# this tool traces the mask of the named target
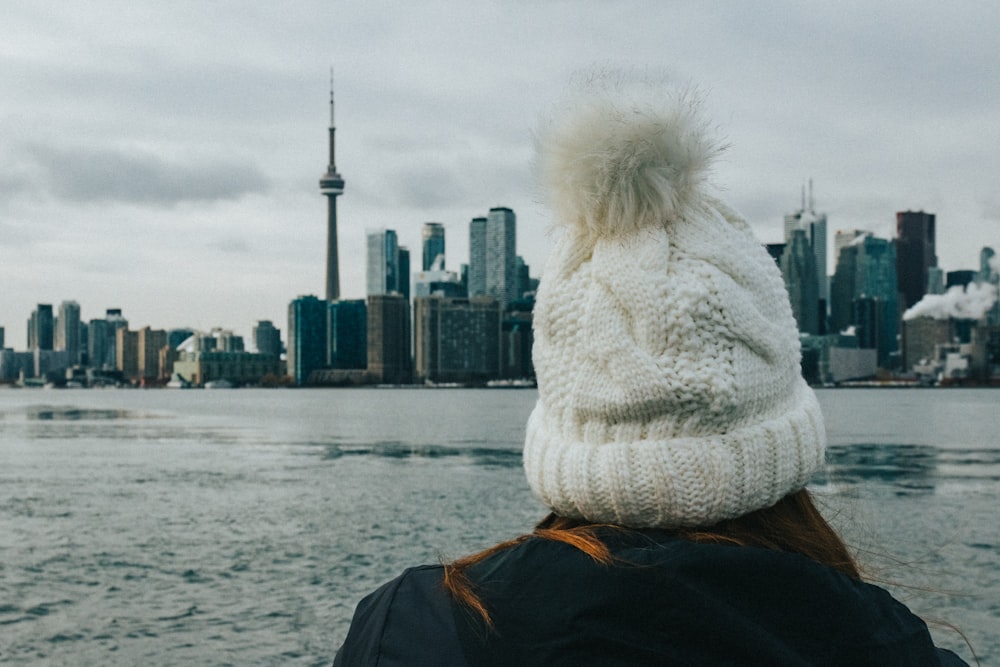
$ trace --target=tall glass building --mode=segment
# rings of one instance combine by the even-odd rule
[[[287,364],[289,374],[297,385],[306,384],[310,373],[325,366],[327,357],[327,302],[312,295],[298,297],[289,304],[288,319]]]
[[[367,296],[380,295],[401,292],[399,278],[400,272],[398,239],[395,231],[388,229],[379,229],[367,231],[367,253],[366,292]]]
[[[430,271],[438,257],[442,258],[438,270],[444,270],[445,266],[444,255],[445,257],[445,230],[442,223],[432,222],[427,222],[423,224],[422,233],[422,271]]]

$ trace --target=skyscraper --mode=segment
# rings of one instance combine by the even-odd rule
[[[487,217],[477,217],[470,220],[469,231],[469,262],[467,276],[467,292],[469,297],[478,296],[486,294],[487,237]]]
[[[28,336],[27,347],[29,351],[37,349],[44,350],[52,350],[54,339],[54,318],[51,304],[38,304],[35,311],[33,311],[28,321]]]
[[[898,289],[895,270],[896,264],[895,246],[888,240],[868,235],[857,246],[858,250],[855,292],[854,321],[859,337],[871,342],[877,350],[878,366],[889,369],[891,356],[897,351],[898,319]]]
[[[319,185],[322,195],[328,198],[328,213],[326,281],[325,297],[328,302],[339,298],[339,267],[337,237],[337,221],[336,198],[343,193],[345,184],[344,180],[338,172],[335,163],[335,136],[333,74],[331,69],[330,109],[329,144],[329,161],[327,172],[320,178]]]
[[[440,265],[436,270],[444,270],[445,266],[445,230],[443,224],[435,222],[427,222],[423,224],[422,233],[422,271],[430,271],[438,257],[441,257]]]
[[[81,332],[80,305],[74,301],[63,301],[59,307],[56,322],[54,342],[54,349],[67,351],[67,361],[71,366],[80,363],[81,351]]]
[[[898,287],[904,298],[904,308],[911,308],[927,293],[928,283],[928,268],[937,266],[937,258],[935,252],[935,215],[921,211],[915,212],[907,211],[896,213],[897,252],[896,257],[896,267]]]
[[[320,369],[325,365],[327,356],[327,303],[312,295],[298,297],[289,304],[288,319],[287,368],[296,385],[305,385],[311,372]]]
[[[486,250],[486,294],[492,296],[500,301],[502,311],[519,296],[517,292],[519,281],[516,259],[516,216],[511,209],[504,207],[495,207],[490,209],[487,219]]]
[[[793,231],[781,258],[780,267],[789,294],[792,311],[800,332],[814,335],[820,333],[820,321],[817,274],[815,264],[815,258],[805,230],[800,228]]]
[[[818,293],[818,298],[823,300],[825,304],[829,304],[829,280],[827,276],[827,217],[825,213],[817,214],[814,209],[814,202],[812,190],[812,179],[809,183],[808,201],[804,187],[802,194],[802,205],[799,210],[791,214],[786,215],[784,221],[784,235],[786,244],[790,242],[792,233],[797,229],[804,229],[810,247],[813,253]],[[825,312],[820,314],[825,317]]]
[[[399,285],[399,250],[396,231],[387,229],[380,229],[367,231],[367,243],[366,292],[367,296],[395,293],[401,293]]]

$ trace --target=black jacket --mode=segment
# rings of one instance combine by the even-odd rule
[[[789,665],[949,666],[966,664],[952,653],[934,647],[924,623],[881,588],[856,581],[803,556],[756,548],[692,543],[656,533],[611,531],[603,534],[618,562],[604,567],[573,547],[537,537],[494,555],[470,569],[470,578],[495,621],[492,631],[468,609],[453,602],[443,588],[441,566],[412,568],[360,601],[346,640],[334,662],[335,667],[376,666],[482,666]]]

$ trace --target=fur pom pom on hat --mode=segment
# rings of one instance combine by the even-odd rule
[[[707,171],[719,148],[712,142],[690,96],[680,95],[648,103],[604,91],[574,106],[571,112],[544,127],[538,139],[540,172],[562,231],[543,274],[534,312],[534,361],[540,397],[527,425],[524,466],[531,489],[550,509],[563,516],[635,527],[707,526],[763,508],[805,485],[824,460],[825,429],[816,397],[801,377],[798,333],[780,271],[745,221],[708,192]]]

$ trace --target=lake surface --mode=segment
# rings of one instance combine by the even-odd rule
[[[328,665],[343,639],[355,604],[365,594],[409,565],[460,556],[524,532],[545,512],[528,491],[519,458],[524,424],[537,396],[533,390],[357,389],[309,390],[50,390],[0,389],[0,664],[91,665]],[[827,514],[859,554],[869,574],[932,624],[936,641],[972,661],[972,653],[949,623],[964,632],[984,665],[1000,665],[1000,390],[928,389],[839,389],[818,391],[830,434],[829,466],[812,484]]]

